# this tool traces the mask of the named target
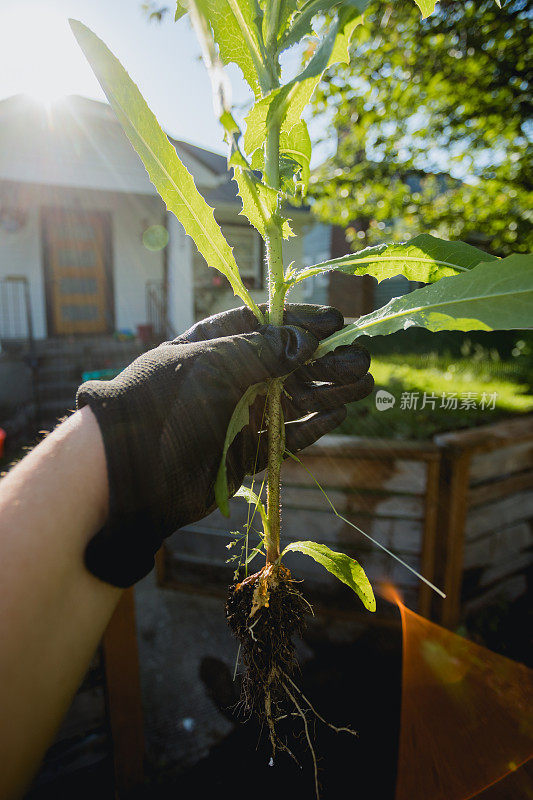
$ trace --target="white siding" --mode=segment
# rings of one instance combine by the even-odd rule
[[[194,308],[192,262],[192,239],[186,235],[183,227],[172,213],[167,213],[167,226],[169,233],[169,242],[167,248],[168,278],[168,312],[169,322],[176,335],[180,334],[192,325],[194,321]]]
[[[40,225],[40,209],[47,206],[65,207],[109,212],[111,217],[112,243],[112,267],[114,298],[115,328],[135,330],[137,325],[146,322],[145,287],[148,280],[163,280],[163,252],[150,252],[142,245],[142,233],[148,225],[164,223],[164,206],[157,197],[138,196],[113,193],[47,187],[25,186],[23,192],[0,182],[0,197],[12,196],[15,204],[26,210],[26,222],[18,232],[6,232],[0,228],[0,278],[10,275],[26,276],[29,280],[35,333],[37,338],[47,337],[45,302],[43,256]]]

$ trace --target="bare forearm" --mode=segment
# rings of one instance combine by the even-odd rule
[[[94,578],[84,567],[83,554],[86,543],[103,524],[107,513],[107,478],[103,446],[98,426],[90,410],[85,408],[65,421],[0,482],[0,763],[11,766],[0,771],[0,798],[19,796],[38,764],[72,698],[122,591]]]

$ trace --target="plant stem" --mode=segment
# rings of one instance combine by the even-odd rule
[[[281,520],[280,479],[282,457],[284,449],[284,434],[281,402],[282,382],[279,378],[272,381],[268,394],[267,403],[268,459],[267,504],[268,526],[266,533],[267,564],[275,563],[280,553],[280,524]],[[282,222],[280,217],[274,217],[268,226],[266,240],[269,283],[269,324],[279,325],[283,323],[284,302],[286,291],[283,268],[282,243]],[[278,122],[273,122],[269,127],[266,143],[265,158],[265,175],[266,183],[275,189],[279,189],[279,141],[280,131]]]

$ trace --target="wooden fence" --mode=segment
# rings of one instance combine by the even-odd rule
[[[312,539],[357,557],[374,584],[393,583],[408,606],[452,628],[464,614],[502,592],[510,600],[525,590],[526,573],[533,562],[533,416],[437,437],[433,442],[403,442],[331,435],[305,451],[301,465],[288,461],[283,466],[283,542]],[[240,529],[247,517],[247,507],[243,501],[232,500],[230,521],[216,513],[172,538],[164,548],[158,560],[159,583],[199,592],[222,592],[231,579],[232,567],[226,561],[234,550],[227,550],[228,532]],[[298,576],[305,579],[308,592],[323,603],[347,605],[343,587],[311,560],[299,554],[289,554],[287,562]],[[446,591],[447,597],[443,602],[424,583],[344,521],[335,516],[314,479],[323,487],[339,513]]]

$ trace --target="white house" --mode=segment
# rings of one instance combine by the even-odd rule
[[[155,309],[176,333],[185,330],[197,317],[239,303],[217,272],[209,268],[175,217],[168,213],[148,178],[144,168],[108,105],[74,95],[47,108],[20,94],[0,102],[0,282],[6,290],[0,298],[0,338],[22,336],[27,323],[19,306],[21,289],[27,292],[35,339],[93,334],[108,335],[120,329],[136,333],[137,326],[150,322]],[[245,281],[255,299],[265,300],[264,261],[260,237],[239,212],[241,205],[222,156],[178,140],[172,143],[207,200],[232,245]],[[297,236],[284,243],[286,262],[302,263],[302,236]],[[299,234],[311,223],[308,211],[296,209],[293,216],[295,232]]]

